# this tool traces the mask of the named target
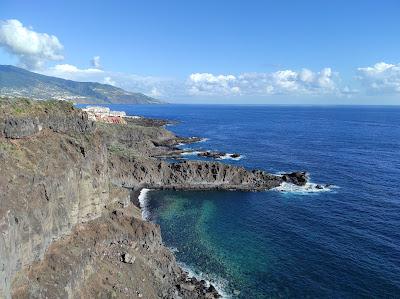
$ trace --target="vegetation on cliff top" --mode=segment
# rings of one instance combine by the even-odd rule
[[[15,116],[19,116],[34,115],[43,113],[56,112],[67,112],[72,111],[76,109],[71,102],[67,101],[50,100],[46,101],[37,101],[25,98],[11,99],[7,97],[0,97],[0,116],[8,116],[6,117]]]

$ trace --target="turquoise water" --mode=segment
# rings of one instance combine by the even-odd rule
[[[245,157],[238,161],[223,161],[251,168],[260,168],[275,173],[283,171],[308,170],[313,182],[333,184],[338,187],[328,192],[312,193],[303,191],[295,192],[189,192],[153,191],[148,193],[148,206],[152,220],[160,224],[164,241],[169,246],[176,249],[176,257],[190,268],[223,285],[227,293],[232,295],[235,290],[240,291],[238,298],[400,298],[400,107],[298,107],[166,105],[162,106],[113,106],[129,113],[180,120],[180,125],[168,127],[180,135],[207,137],[208,141],[192,145],[193,148],[242,153]]]

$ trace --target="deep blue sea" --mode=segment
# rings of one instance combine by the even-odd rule
[[[400,298],[400,107],[351,107],[223,106],[189,105],[129,106],[113,105],[113,109],[125,110],[127,113],[181,121],[178,125],[167,127],[179,135],[206,137],[207,141],[191,145],[192,148],[241,153],[244,157],[238,161],[222,161],[251,168],[260,168],[273,173],[301,170],[309,172],[312,182],[333,184],[337,187],[328,192],[308,192],[300,190],[296,192],[188,192],[152,191],[148,193],[148,204],[152,220],[160,224],[164,242],[175,251],[178,260],[195,272],[217,283],[228,295],[239,298]]]

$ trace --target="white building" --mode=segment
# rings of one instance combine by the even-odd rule
[[[85,111],[88,115],[89,120],[106,122],[115,123],[123,123],[127,122],[122,118],[126,117],[126,113],[123,111],[114,111],[110,110],[110,108],[98,106],[88,106],[85,108],[81,110]]]

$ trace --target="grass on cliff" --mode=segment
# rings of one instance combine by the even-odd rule
[[[25,98],[18,98],[12,99],[5,97],[0,97],[0,115],[7,116],[18,116],[33,115],[50,112],[55,112],[57,111],[62,112],[66,112],[71,111],[75,109],[72,102],[64,101],[53,100],[43,101],[33,100]]]
[[[16,149],[16,146],[9,142],[5,141],[0,141],[0,152],[10,152]]]
[[[108,145],[108,151],[110,155],[113,155],[125,157],[129,159],[132,159],[139,156],[137,152],[131,148],[119,143],[114,143],[110,145]]]
[[[9,140],[0,140],[0,157],[6,164],[5,166],[6,168],[10,166],[14,169],[19,169],[23,170],[25,174],[29,171],[34,173],[37,166],[31,158],[30,159],[31,154],[28,148],[21,146],[17,143],[10,142]]]

